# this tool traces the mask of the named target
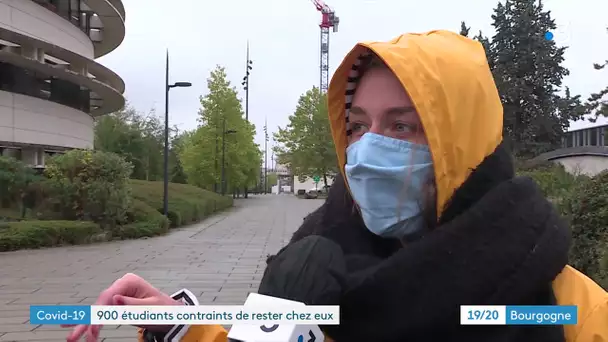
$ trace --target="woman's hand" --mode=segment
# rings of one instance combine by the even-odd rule
[[[108,288],[101,293],[94,305],[183,305],[182,303],[173,299],[168,295],[163,293],[142,278],[134,274],[129,273],[117,280]],[[100,325],[63,325],[63,327],[75,327],[67,339],[68,342],[77,342],[84,334],[86,337],[86,342],[93,342],[98,340],[101,327]],[[157,332],[169,331],[172,326],[142,326],[142,328]]]

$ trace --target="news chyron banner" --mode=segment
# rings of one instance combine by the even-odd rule
[[[35,305],[30,307],[30,324],[61,325],[65,324],[104,325],[200,325],[217,324],[223,325],[246,324],[334,325],[339,325],[339,306],[304,306],[290,307],[282,306],[258,307],[254,308],[234,305],[225,306],[91,306]]]
[[[578,321],[578,313],[577,306],[564,306],[552,305],[550,306],[460,306],[460,313],[461,325],[575,325]]]
[[[223,325],[248,324],[263,325],[283,324],[296,325],[339,325],[339,306],[307,306],[281,307],[273,306],[266,308],[237,305],[221,306],[110,306],[32,305],[30,309],[30,324],[59,325],[63,324],[106,325],[175,325],[179,324],[192,325],[218,324]],[[577,306],[460,306],[460,325],[569,325],[578,323]]]

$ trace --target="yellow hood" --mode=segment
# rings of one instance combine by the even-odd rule
[[[361,55],[372,52],[378,55],[396,75],[408,93],[419,115],[424,128],[433,158],[436,180],[438,217],[440,217],[445,205],[457,188],[461,186],[471,173],[502,141],[503,109],[482,45],[478,42],[452,32],[439,30],[418,34],[405,34],[387,42],[364,42],[357,44],[345,58],[334,74],[328,92],[329,116],[339,164],[343,175],[346,158],[347,137],[346,116],[347,97],[351,95],[346,89],[354,89],[348,81]]]

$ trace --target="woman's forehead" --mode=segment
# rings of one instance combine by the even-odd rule
[[[398,78],[387,68],[374,68],[369,70],[361,77],[356,89],[353,99],[351,110],[351,114],[355,114],[358,111],[361,115],[361,112],[379,111],[401,114],[409,112],[413,109],[412,102]]]

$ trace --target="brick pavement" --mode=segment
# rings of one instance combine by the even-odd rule
[[[209,218],[201,223],[174,231],[163,237],[88,245],[0,253],[0,342],[17,341],[65,341],[68,331],[57,326],[42,326],[29,324],[29,304],[93,304],[98,294],[116,279],[130,271],[140,275],[165,292],[172,292],[186,287],[199,297],[201,303],[222,305],[242,303],[248,294],[256,291],[265,267],[266,255],[277,251],[288,241],[292,233],[301,223],[304,216],[318,207],[322,201],[298,199],[289,195],[259,195],[246,200],[237,200],[233,209]],[[103,342],[135,341],[135,329],[129,326],[113,326],[102,329]]]

